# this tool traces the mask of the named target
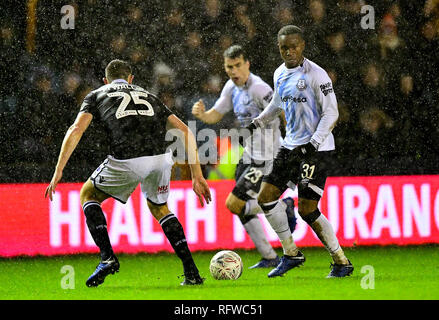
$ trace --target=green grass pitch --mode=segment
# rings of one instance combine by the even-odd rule
[[[129,255],[123,254],[118,255],[121,265],[120,273],[109,275],[103,284],[97,288],[87,288],[84,283],[99,261],[97,255],[83,255],[48,257],[26,257],[7,259],[0,259],[0,299],[5,300],[98,300],[226,300],[330,300],[334,299],[361,300],[388,300],[422,300],[439,299],[439,246],[432,246],[388,247],[367,247],[345,248],[346,254],[355,266],[354,274],[348,278],[338,279],[325,279],[329,271],[330,257],[324,248],[301,248],[307,259],[302,267],[290,271],[283,277],[271,279],[267,277],[269,269],[247,270],[260,257],[255,250],[235,250],[243,258],[244,268],[242,276],[237,280],[214,280],[209,273],[209,261],[215,252],[195,252],[193,255],[202,275],[206,278],[205,284],[201,286],[180,286],[182,267],[178,258],[173,254],[166,253]],[[66,273],[61,271],[65,265],[73,267]],[[67,283],[74,289],[62,289]],[[70,282],[66,282],[65,276],[70,276]]]

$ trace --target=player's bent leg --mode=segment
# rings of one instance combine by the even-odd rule
[[[286,190],[281,190],[276,186],[266,182],[263,182],[261,188],[258,198],[258,201],[261,207],[264,211],[266,217],[273,229],[277,234],[282,244],[284,255],[281,259],[277,267],[268,273],[268,277],[272,277],[281,276],[290,270],[301,265],[305,262],[305,258],[301,252],[298,249],[294,242],[288,222],[287,215],[285,214],[286,206],[285,202],[279,201],[280,195]]]
[[[285,190],[281,190],[276,186],[266,182],[262,182],[261,190],[258,196],[258,202],[263,211],[266,212],[272,208],[276,205],[280,197]],[[290,196],[281,200],[284,204],[284,211],[286,215],[288,223],[291,233],[293,233],[296,227],[297,221],[294,211],[294,201]]]
[[[101,260],[93,274],[87,279],[86,284],[89,287],[95,287],[103,283],[107,275],[112,274],[119,271],[120,265],[118,260],[113,251],[109,238],[107,230],[107,223],[101,207],[102,202],[109,197],[95,188],[90,180],[88,180],[83,186],[80,193],[80,199],[83,210],[86,217],[86,223],[94,241],[100,250]]]
[[[291,231],[289,228],[287,217],[285,214],[285,203],[279,200],[281,195],[284,190],[281,190],[276,186],[269,183],[263,182],[261,186],[261,190],[258,196],[258,202],[265,214],[265,216],[276,233],[281,241],[291,238]]]
[[[239,198],[239,197],[231,192],[226,199],[226,206],[230,211],[238,216],[246,231],[254,243],[256,248],[262,257],[260,261],[250,267],[248,269],[273,267],[277,266],[280,260],[276,253],[267,239],[261,223],[256,214],[259,213],[263,213],[262,209],[258,206],[256,199],[251,198],[247,201]],[[258,207],[258,209],[253,209],[254,205]],[[247,212],[252,209],[252,213]]]
[[[354,269],[350,261],[346,258],[342,249],[340,246],[337,238],[331,224],[318,208],[318,200],[311,199],[299,198],[299,213],[303,220],[311,227],[330,254],[334,261],[331,265],[331,271],[328,276],[328,278],[337,277],[343,277],[351,275]]]
[[[200,277],[198,269],[195,264],[188,246],[187,243],[183,228],[176,216],[172,213],[170,211],[166,203],[162,204],[158,204],[151,202],[148,198],[147,203],[150,210],[155,219],[160,223],[165,235],[169,241],[175,252],[182,262],[183,266],[185,279],[180,285],[197,285],[203,283],[204,279]]]

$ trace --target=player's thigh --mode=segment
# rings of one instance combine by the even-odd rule
[[[258,203],[268,203],[277,200],[288,187],[297,183],[297,179],[300,161],[299,161],[292,156],[291,150],[285,148],[281,148],[272,163],[270,172],[263,177],[261,188],[258,197]]]
[[[83,185],[80,192],[80,199],[81,205],[88,201],[96,201],[100,203],[101,203],[108,198],[110,196],[102,192],[95,188],[91,180],[89,178]]]
[[[242,213],[245,206],[246,200],[242,200],[232,193],[230,193],[227,198],[226,201],[226,207],[233,213],[239,215]]]
[[[172,155],[170,154],[166,154],[149,157],[148,167],[146,169],[143,174],[143,178],[140,183],[142,193],[146,199],[153,204],[158,206],[166,204],[169,195],[170,187],[170,182],[172,170],[173,163],[172,159]]]
[[[152,202],[149,200],[147,200],[148,209],[149,208],[151,213],[157,221],[159,221],[164,217],[170,213],[170,211],[167,205],[167,203],[161,204],[156,204]]]
[[[309,214],[313,212],[317,209],[319,200],[313,200],[299,197],[298,202],[298,211],[300,215],[302,218]]]
[[[300,174],[298,186],[298,199],[299,197],[298,206],[299,214],[304,215],[308,214],[316,210],[321,197],[323,193],[326,181],[330,168],[333,164],[334,152],[330,151],[324,151],[322,152],[318,152],[313,158],[303,159],[300,165]]]
[[[263,180],[261,187],[258,197],[258,203],[261,204],[265,204],[278,200],[284,191],[285,191],[286,187],[283,190],[279,189],[279,187],[264,181]]]

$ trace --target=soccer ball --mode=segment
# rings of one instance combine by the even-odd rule
[[[224,250],[215,254],[212,258],[210,264],[210,272],[213,278],[217,280],[236,280],[241,276],[243,268],[243,263],[239,255],[232,251],[228,250]]]

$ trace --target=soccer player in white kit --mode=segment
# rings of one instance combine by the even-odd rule
[[[284,254],[278,266],[268,273],[268,277],[281,276],[289,270],[304,263],[305,258],[295,244],[282,208],[278,199],[288,187],[293,188],[298,185],[298,211],[303,220],[309,224],[329,252],[334,262],[328,277],[345,277],[353,273],[353,267],[350,261],[346,258],[330,223],[318,208],[318,203],[323,193],[326,178],[330,169],[335,148],[334,137],[331,132],[338,118],[337,100],[330,79],[325,70],[302,55],[305,45],[302,31],[298,26],[288,25],[278,31],[278,45],[281,57],[285,62],[274,72],[274,95],[269,105],[247,128],[253,131],[257,128],[262,128],[284,110],[287,123],[286,135],[281,148],[274,161],[272,172],[264,177],[258,198],[258,202],[266,214],[268,220],[280,239]]]
[[[238,215],[245,229],[254,243],[262,258],[259,262],[249,268],[275,267],[280,262],[279,258],[266,238],[261,223],[257,217],[257,213],[263,213],[256,200],[264,174],[268,174],[271,169],[272,160],[277,153],[282,140],[280,129],[280,117],[276,117],[265,126],[264,130],[256,130],[252,139],[247,139],[243,156],[237,166],[235,174],[236,185],[226,200],[226,206],[233,213]],[[193,115],[205,123],[211,124],[219,122],[228,111],[233,111],[240,124],[244,128],[250,124],[253,119],[261,113],[271,100],[273,92],[271,87],[258,76],[250,72],[250,62],[243,48],[238,45],[234,45],[224,51],[224,68],[230,79],[226,83],[219,98],[214,105],[206,112],[204,103],[201,99],[193,105],[192,111]],[[282,202],[285,217],[288,218],[288,227],[294,232],[296,221],[294,214],[294,203],[291,197]]]

